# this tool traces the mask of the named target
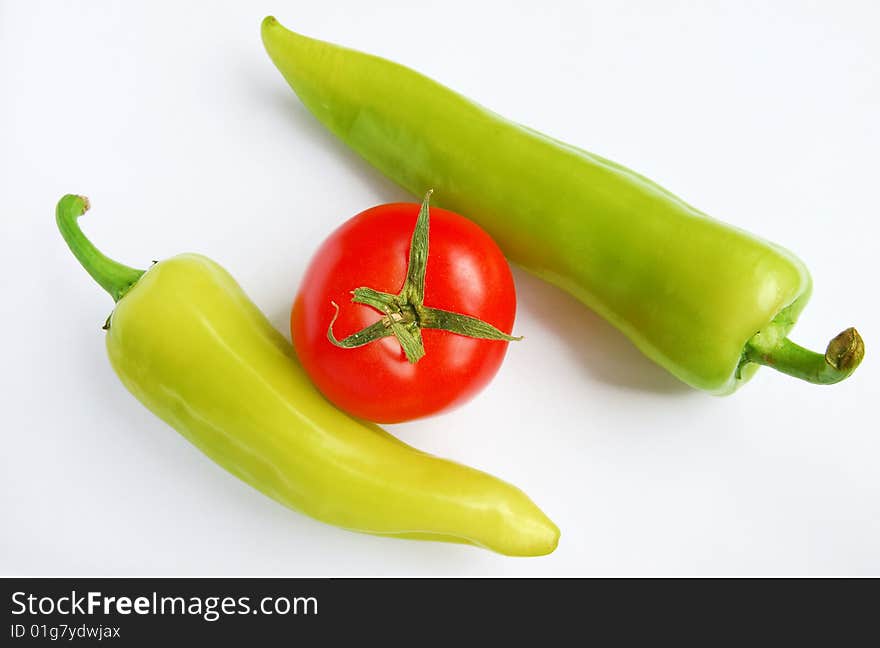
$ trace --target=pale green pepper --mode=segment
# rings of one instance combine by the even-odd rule
[[[334,134],[382,172],[417,196],[434,187],[440,205],[474,220],[491,234],[510,260],[574,295],[620,329],[643,353],[689,385],[718,394],[732,393],[762,364],[814,383],[831,384],[851,375],[864,355],[864,344],[853,327],[832,339],[824,355],[801,348],[785,338],[810,296],[811,280],[805,265],[787,250],[706,216],[653,182],[622,166],[509,121],[411,69],[389,61],[293,33],[268,16],[262,23],[262,38],[268,54],[305,106]]]
[[[88,209],[88,202],[80,196],[65,195],[57,205],[56,220],[62,235],[81,264],[117,303],[105,325],[107,350],[114,370],[131,393],[214,461],[250,485],[287,506],[325,522],[355,531],[416,539],[469,543],[512,556],[536,556],[553,552],[558,542],[559,530],[522,491],[490,475],[414,449],[374,425],[356,420],[333,407],[313,386],[295,358],[294,351],[223,268],[204,256],[186,253],[155,264],[146,272],[122,265],[101,254],[82,233],[76,219]]]

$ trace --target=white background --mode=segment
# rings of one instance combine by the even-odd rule
[[[733,2],[435,2],[14,2],[0,1],[0,185],[2,189],[2,448],[0,462],[0,575],[880,575],[880,436],[876,422],[880,380],[880,309],[877,302],[880,152],[880,19],[877,2]],[[787,246],[805,260],[814,275],[815,291],[793,337],[817,350],[846,325],[857,325],[868,344],[867,359],[854,377],[837,387],[816,388],[764,369],[737,395],[721,399],[690,390],[642,357],[621,335],[565,294],[515,270],[520,306],[515,330],[527,340],[512,347],[498,377],[474,402],[451,414],[390,429],[417,447],[484,469],[523,488],[563,530],[559,549],[548,558],[512,559],[469,547],[385,539],[341,531],[285,509],[219,469],[127,394],[110,369],[100,328],[113,303],[75,262],[54,228],[54,204],[67,191],[88,195],[94,205],[82,226],[105,253],[137,267],[185,251],[201,251],[226,266],[285,335],[289,307],[311,252],[336,225],[370,205],[410,198],[330,137],[304,109],[265,55],[259,36],[260,20],[270,12],[294,30],[402,61],[517,121],[629,165],[711,214]]]

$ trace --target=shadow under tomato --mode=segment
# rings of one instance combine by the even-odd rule
[[[694,390],[645,357],[624,335],[590,309],[562,290],[545,282],[517,267],[513,267],[517,290],[517,304],[520,312],[526,311],[542,321],[546,327],[570,346],[572,356],[578,359],[591,375],[605,383],[628,389],[666,394],[692,394]]]

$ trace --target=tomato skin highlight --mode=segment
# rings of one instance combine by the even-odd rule
[[[422,329],[425,356],[415,364],[409,363],[397,339],[390,336],[353,349],[336,348],[327,338],[327,331],[334,314],[333,301],[341,307],[333,330],[339,340],[383,318],[373,307],[351,302],[351,291],[362,286],[396,294],[405,282],[410,242],[420,206],[412,203],[393,203],[370,208],[353,217],[331,234],[318,249],[305,273],[291,313],[291,336],[299,359],[316,386],[334,404],[353,415],[380,423],[396,423],[441,413],[463,404],[485,387],[499,369],[509,344],[505,341],[475,339],[441,330]],[[425,283],[425,306],[462,313],[484,320],[507,334],[512,331],[516,308],[515,287],[509,265],[495,242],[476,224],[453,212],[434,207],[430,209],[429,253]]]

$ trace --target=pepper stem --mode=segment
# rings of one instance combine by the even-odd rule
[[[785,337],[770,347],[754,337],[746,345],[742,363],[752,362],[764,365],[786,374],[815,384],[828,385],[842,381],[854,372],[864,357],[864,342],[855,328],[850,327],[833,338],[829,343],[824,355],[804,348]]]
[[[406,278],[400,292],[396,294],[384,293],[368,287],[360,287],[352,291],[352,302],[367,305],[381,312],[384,316],[381,320],[339,341],[333,333],[333,326],[340,310],[335,302],[331,302],[336,311],[329,325],[327,335],[329,341],[336,346],[343,348],[356,348],[391,335],[396,337],[409,361],[414,364],[425,355],[421,329],[438,329],[477,339],[505,341],[517,341],[523,338],[508,335],[486,322],[470,316],[424,306],[425,281],[429,246],[429,201],[433,190],[428,190],[422,203],[411,240]]]
[[[78,224],[78,218],[86,212],[90,206],[88,199],[82,196],[68,194],[61,198],[56,207],[56,223],[66,243],[77,259],[94,280],[112,296],[117,303],[136,281],[143,275],[145,271],[135,269],[110,259],[98,250],[84,234]]]

